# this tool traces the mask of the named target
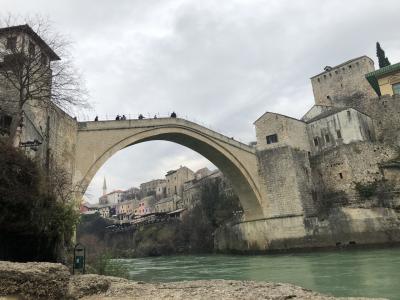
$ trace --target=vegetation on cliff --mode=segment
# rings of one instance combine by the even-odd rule
[[[29,261],[35,260],[44,261],[55,261],[60,259],[61,249],[70,243],[78,218],[78,214],[70,201],[63,202],[59,200],[57,189],[59,188],[59,184],[54,184],[55,180],[51,180],[41,172],[37,164],[29,158],[21,151],[0,142],[0,260]]]

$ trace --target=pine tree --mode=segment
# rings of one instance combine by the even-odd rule
[[[385,55],[385,52],[381,47],[378,41],[376,44],[376,51],[378,59],[380,69],[381,68],[391,65],[390,61],[389,60]]]

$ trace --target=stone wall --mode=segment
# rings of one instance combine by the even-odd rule
[[[378,141],[392,144],[400,147],[400,95],[396,95],[394,96],[386,96],[379,98],[375,96],[370,98],[357,97],[346,99],[343,105],[351,106],[368,115],[373,119],[376,133]]]
[[[306,218],[298,217],[274,218],[242,223],[221,227],[215,232],[214,239],[216,250],[221,252],[232,251],[247,253],[252,251],[257,252],[271,252],[292,249],[352,247],[358,245],[389,244],[396,244],[400,242],[400,221],[395,210],[388,208],[348,208],[336,208],[326,218],[310,217]]]
[[[75,168],[75,153],[77,137],[77,121],[55,105],[53,103],[49,109],[48,122],[49,126],[48,129],[48,160],[49,168],[56,170],[62,168],[68,175],[68,180],[72,181]]]
[[[28,100],[23,107],[24,114],[23,121],[23,126],[21,134],[21,142],[37,140],[42,144],[35,149],[25,148],[26,153],[32,158],[36,160],[46,169],[51,168],[55,162],[61,163],[60,167],[62,167],[68,172],[72,174],[74,170],[74,161],[77,130],[77,122],[70,116],[51,102],[40,101],[42,102]],[[0,80],[0,111],[15,117],[18,111],[18,94],[5,82]]]
[[[380,166],[381,163],[388,161],[397,157],[398,153],[397,149],[393,146],[370,142],[358,142],[345,145],[324,152],[311,158],[311,165],[315,188],[318,195],[318,202],[324,201],[321,198],[337,195],[344,192],[349,203],[358,201],[358,195],[355,186],[356,182],[365,184],[384,179]]]
[[[301,215],[311,213],[313,209],[311,189],[311,171],[308,158],[308,153],[305,151],[297,150],[290,147],[282,147],[261,151],[257,151],[257,156],[259,164],[259,175],[269,200],[269,207],[267,213],[270,216],[286,216]]]

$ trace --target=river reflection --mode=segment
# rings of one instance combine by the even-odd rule
[[[222,279],[245,280],[268,281],[292,283],[324,293],[336,296],[348,296],[383,297],[393,300],[400,300],[400,248],[390,248],[390,249],[356,250],[349,251],[321,252],[305,254],[262,255],[256,256],[210,255],[205,256],[199,255],[177,256],[133,259],[115,259],[111,261],[108,271],[114,275],[123,275],[122,269],[133,280],[162,282],[204,279]]]

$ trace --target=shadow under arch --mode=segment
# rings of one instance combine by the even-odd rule
[[[223,174],[229,179],[235,192],[238,196],[244,212],[244,220],[247,221],[262,218],[263,214],[261,203],[261,196],[256,182],[247,169],[246,165],[243,163],[221,143],[217,142],[205,134],[198,130],[175,124],[176,125],[163,126],[145,129],[128,135],[124,138],[116,141],[99,155],[96,160],[91,166],[82,179],[81,185],[85,191],[94,176],[100,168],[112,155],[121,150],[136,144],[157,140],[173,142],[186,147],[198,153],[207,159],[220,169]]]

